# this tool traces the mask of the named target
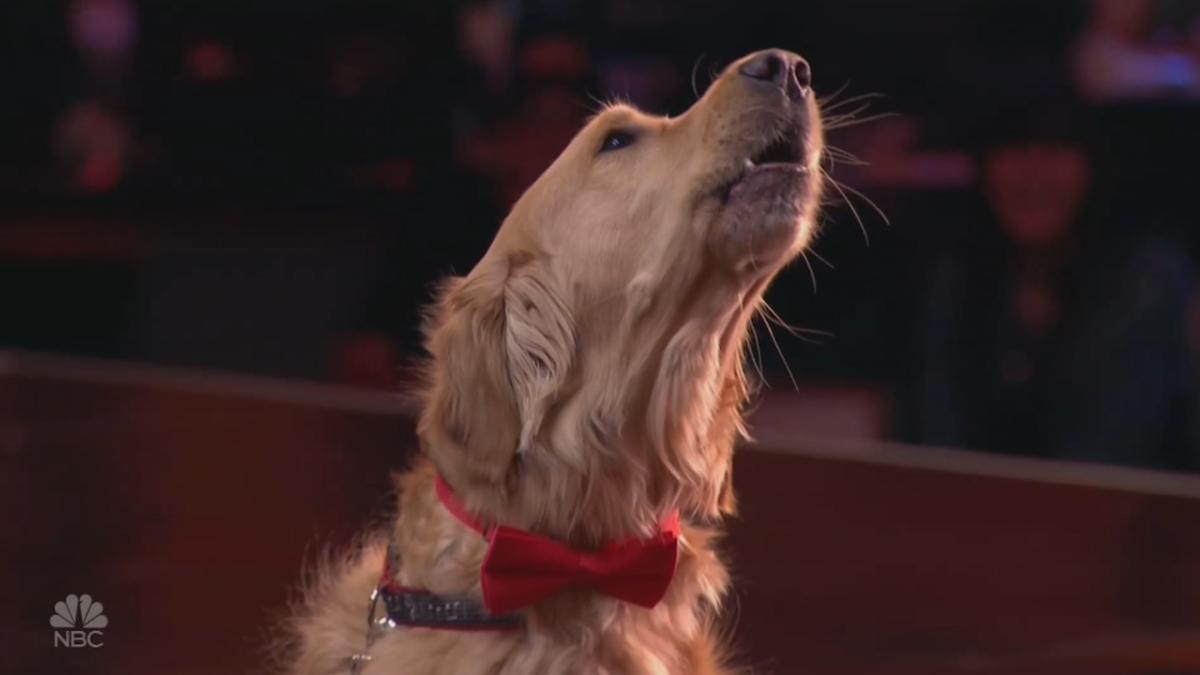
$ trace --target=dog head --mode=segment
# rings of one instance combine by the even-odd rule
[[[448,281],[426,327],[432,369],[418,435],[435,465],[472,506],[501,521],[574,539],[603,540],[649,526],[669,507],[714,517],[731,507],[729,473],[746,387],[741,360],[749,323],[768,283],[811,239],[821,193],[822,128],[805,61],[789,52],[770,50],[749,55],[728,67],[690,110],[676,118],[647,116],[625,105],[613,105],[594,117],[514,206],[484,257],[468,275]]]

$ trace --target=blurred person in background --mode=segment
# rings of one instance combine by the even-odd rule
[[[516,107],[492,126],[460,140],[457,154],[461,166],[444,168],[433,182],[416,179],[395,208],[404,223],[382,257],[373,283],[363,301],[359,321],[333,355],[331,378],[344,384],[390,389],[402,375],[403,365],[422,350],[420,309],[431,301],[433,284],[451,273],[465,274],[482,254],[506,211],[576,134],[587,112],[582,103],[582,80],[589,68],[584,47],[569,37],[552,35],[532,37],[514,52],[519,92]]]
[[[582,84],[590,68],[586,47],[579,41],[564,35],[547,35],[528,40],[516,53],[520,81],[518,87],[519,94],[515,108],[490,128],[464,140],[458,152],[464,164],[490,177],[497,185],[496,198],[506,210],[549,165],[578,131],[589,112]]]
[[[475,69],[484,90],[494,95],[500,95],[511,86],[514,76],[515,61],[513,56],[516,19],[511,3],[491,0],[465,3],[457,12],[457,45],[465,61]]]
[[[1184,309],[1192,272],[1186,254],[1171,242],[1145,234],[1147,222],[1115,223],[1099,204],[1109,187],[1085,143],[1079,107],[1070,101],[1055,99],[1024,106],[1019,100],[989,116],[979,157],[983,226],[962,231],[963,245],[939,252],[930,268],[918,314],[917,350],[908,402],[912,407],[908,441],[1049,458],[1170,468],[1178,464],[1169,445],[1185,383],[1183,345]]]
[[[1087,20],[1072,42],[1068,62],[1074,88],[1081,96],[1095,104],[1105,127],[1106,151],[1120,158],[1121,166],[1133,167],[1123,184],[1121,210],[1148,212],[1161,211],[1176,219],[1196,247],[1200,212],[1187,196],[1195,185],[1191,172],[1179,168],[1200,150],[1200,124],[1196,123],[1200,94],[1200,3],[1190,0],[1089,0]]]
[[[608,63],[601,91],[588,88],[594,70],[586,33],[579,32],[593,8],[589,2],[513,2],[472,0],[455,6],[455,59],[463,65],[450,74],[454,132],[456,166],[438,179],[436,186],[415,176],[400,208],[404,221],[428,232],[410,231],[399,237],[382,257],[379,271],[361,309],[361,320],[334,354],[331,378],[344,383],[386,388],[394,385],[403,363],[421,350],[419,308],[429,302],[432,283],[450,273],[465,273],[483,251],[508,208],[560,153],[606,94],[605,84],[652,107],[664,103],[681,79],[677,71],[660,60],[615,60]]]
[[[516,65],[502,63],[510,57],[511,17],[503,3],[471,2],[441,6],[442,13],[424,23],[401,50],[396,71],[388,80],[389,95],[356,102],[360,109],[340,146],[355,148],[358,167],[352,173],[355,184],[375,195],[387,193],[386,210],[394,224],[382,242],[369,285],[331,358],[329,378],[345,384],[390,390],[403,378],[403,366],[422,349],[420,309],[431,301],[433,285],[450,273],[464,274],[485,249],[503,214],[495,188],[495,166],[465,166],[453,149],[476,138],[478,128],[509,95],[505,72]]]
[[[86,229],[71,217],[74,210],[103,218],[92,198],[122,188],[129,182],[140,152],[132,114],[132,66],[140,35],[140,16],[130,0],[75,0],[69,3],[30,3],[5,16],[4,27],[20,31],[7,46],[20,47],[10,65],[21,71],[5,102],[9,138],[0,139],[4,164],[15,161],[14,200],[5,199],[7,208],[28,199],[24,206],[39,217],[17,240],[17,245],[7,247],[0,261],[0,304],[5,307],[5,321],[0,324],[0,347],[112,358],[129,354],[129,332],[138,277],[120,229],[105,230],[106,222],[88,222]]]
[[[1104,102],[1155,99],[1181,99],[1200,101],[1200,4],[1192,0],[1091,0],[1089,20],[1075,44],[1072,63],[1076,85],[1082,95],[1093,101]]]
[[[81,100],[72,105],[57,122],[52,140],[52,152],[61,175],[59,180],[69,191],[91,193],[105,192],[116,188],[124,179],[134,155],[134,138],[132,129],[119,99],[107,97]]]
[[[73,42],[80,55],[92,86],[102,92],[115,92],[124,90],[128,82],[134,51],[138,41],[139,23],[136,7],[128,0],[74,0],[70,5],[67,12],[69,31]]]
[[[83,89],[56,121],[52,134],[52,154],[60,174],[60,180],[70,191],[103,192],[116,188],[124,179],[134,158],[136,143],[131,120],[127,112],[128,80],[139,27],[136,9],[128,0],[74,0],[67,12],[68,31],[81,60],[85,76]]]

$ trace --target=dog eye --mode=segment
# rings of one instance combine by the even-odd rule
[[[609,132],[605,137],[598,152],[602,153],[620,149],[629,146],[636,140],[636,135],[627,131],[619,130],[615,130]]]

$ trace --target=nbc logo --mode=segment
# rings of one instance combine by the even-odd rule
[[[64,630],[55,630],[54,646],[71,648],[86,647],[98,648],[103,646],[101,629],[107,627],[108,619],[103,614],[103,604],[93,601],[90,595],[77,596],[73,593],[64,600],[55,604],[55,613],[50,619],[51,627]]]

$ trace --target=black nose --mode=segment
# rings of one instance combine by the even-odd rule
[[[798,55],[784,50],[772,49],[758,52],[747,57],[740,67],[739,72],[744,76],[761,83],[782,89],[792,101],[799,100],[805,97],[811,86],[811,71],[808,63]]]

